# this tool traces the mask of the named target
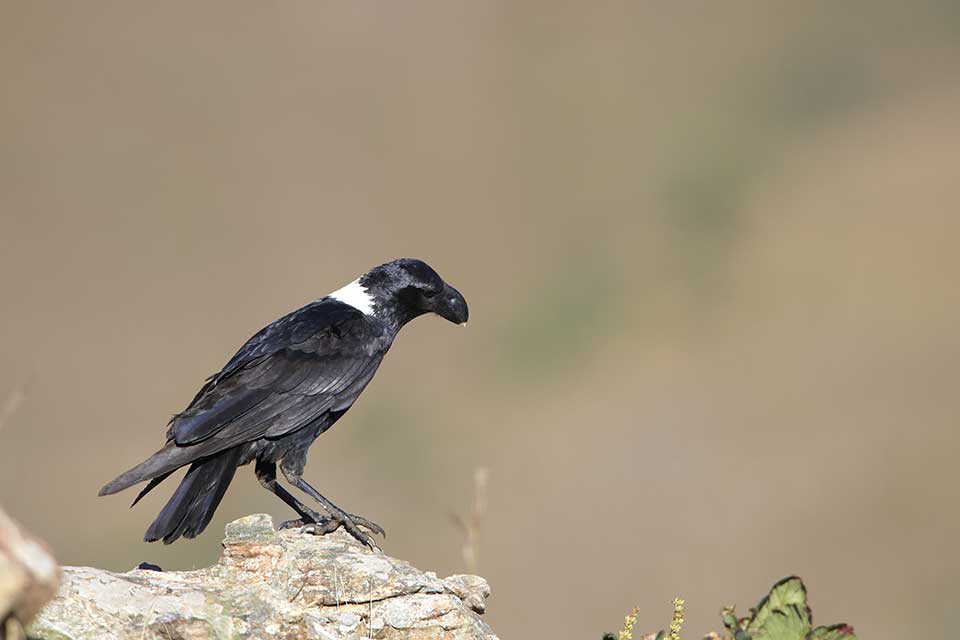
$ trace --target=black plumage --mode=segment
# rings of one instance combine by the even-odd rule
[[[458,324],[466,323],[468,312],[464,297],[421,260],[401,259],[373,268],[358,280],[271,323],[248,340],[221,370],[209,378],[185,410],[170,419],[164,447],[102,488],[100,495],[111,494],[149,479],[134,504],[177,469],[190,465],[185,477],[145,535],[145,540],[170,543],[181,537],[196,537],[209,523],[238,467],[253,462],[259,482],[298,512],[299,519],[285,524],[303,524],[308,531],[325,533],[342,526],[361,541],[375,547],[371,537],[359,527],[383,534],[381,526],[343,511],[310,486],[302,477],[308,447],[349,409],[372,378],[403,324],[430,311]],[[323,506],[325,516],[305,506],[278,482],[276,471],[278,463],[285,478]]]

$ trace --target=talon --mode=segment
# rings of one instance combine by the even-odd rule
[[[307,523],[302,519],[288,520],[283,522],[277,527],[278,531],[295,528],[302,527]]]
[[[322,518],[317,522],[309,522],[302,525],[300,529],[301,533],[316,535],[324,535],[330,533],[342,527],[355,539],[372,550],[382,552],[371,535],[359,528],[364,527],[374,533],[385,535],[382,527],[364,518],[341,512],[332,513],[330,518]]]
[[[342,526],[357,540],[374,551],[381,551],[371,535],[360,529],[360,525],[374,532],[378,530],[383,531],[379,526],[363,518],[344,513],[342,515]]]
[[[378,524],[363,517],[352,514],[346,514],[349,519],[359,526],[367,529],[371,532],[382,536],[386,539],[386,531]]]
[[[334,519],[324,518],[318,518],[316,522],[308,522],[300,528],[300,532],[303,533],[315,535],[324,535],[333,532],[342,525]]]
[[[318,523],[326,523],[330,520],[317,512],[306,509],[305,508],[302,512],[302,517],[300,518],[283,522],[278,526],[278,530],[282,530],[296,528],[302,528],[305,526]]]

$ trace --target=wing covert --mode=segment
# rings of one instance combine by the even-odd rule
[[[325,299],[311,304],[269,325],[249,340],[219,373],[210,378],[185,411],[172,418],[168,431],[168,440],[180,445],[200,445],[205,455],[264,437],[278,437],[301,428],[330,411],[339,411],[349,407],[373,376],[391,343],[390,334],[381,323],[338,301]]]

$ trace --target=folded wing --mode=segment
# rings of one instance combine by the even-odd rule
[[[156,478],[190,462],[242,444],[264,438],[277,438],[297,431],[331,411],[341,411],[351,406],[373,376],[390,344],[389,334],[378,321],[337,300],[323,299],[296,311],[266,327],[248,341],[221,371],[210,378],[186,409],[171,420],[167,433],[167,445],[148,459],[105,486],[101,493],[113,493],[141,481]]]

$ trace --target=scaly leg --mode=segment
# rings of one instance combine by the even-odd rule
[[[256,460],[255,473],[261,485],[282,500],[300,515],[300,519],[282,522],[277,528],[281,530],[311,524],[327,524],[329,519],[310,509],[284,488],[277,480],[275,463]]]
[[[292,484],[320,503],[330,516],[325,522],[306,523],[302,530],[307,533],[326,534],[342,527],[360,542],[375,550],[380,549],[371,536],[359,527],[362,527],[373,533],[386,536],[384,529],[378,524],[360,516],[348,513],[330,501],[305,481],[299,473],[286,469],[281,465],[282,469],[287,480]]]

